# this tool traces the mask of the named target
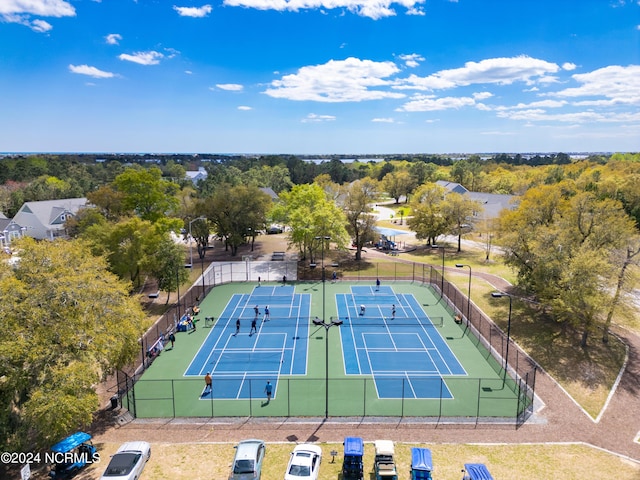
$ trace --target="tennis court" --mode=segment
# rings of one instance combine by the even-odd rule
[[[251,294],[237,294],[233,295],[186,370],[183,376],[200,378],[210,371],[216,386],[211,393],[201,394],[200,398],[239,399],[251,397],[250,386],[253,380],[270,381],[277,393],[277,381],[280,375],[305,375],[307,369],[310,299],[310,294],[294,294],[294,287],[261,286],[255,288]]]
[[[413,294],[396,294],[391,286],[352,286],[350,294],[341,294],[336,297],[339,318],[344,320],[341,335],[346,375],[373,375],[378,398],[453,398],[452,393],[441,379],[443,375],[467,375],[465,370]]]
[[[165,348],[137,382],[127,401],[135,402],[136,417],[297,416],[362,416],[513,417],[521,404],[512,383],[501,375],[500,365],[474,336],[454,321],[453,314],[437,292],[428,285],[415,282],[397,282],[376,287],[375,282],[317,282],[281,283],[238,282],[217,286],[203,299],[196,330],[177,333],[175,348]],[[338,318],[344,323],[329,328],[313,325],[312,320],[317,317],[330,321]],[[205,372],[212,372],[213,392],[203,396]],[[265,384],[268,379],[274,387],[271,401],[266,403]],[[255,333],[250,331],[253,319],[257,321]],[[265,319],[265,308],[268,304],[270,315]],[[204,322],[205,317],[214,317],[214,322]],[[365,305],[365,313],[360,314],[360,305]],[[240,328],[236,334],[236,322],[239,318]]]

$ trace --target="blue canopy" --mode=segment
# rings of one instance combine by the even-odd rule
[[[470,479],[471,480],[494,480],[492,476],[489,472],[487,468],[484,464],[465,464],[464,466]]]
[[[411,466],[412,470],[431,471],[433,467],[431,451],[426,448],[420,448],[412,447],[411,450],[412,465]]]
[[[362,456],[364,453],[363,439],[359,437],[345,437],[344,444],[344,456]]]
[[[92,438],[90,434],[83,432],[77,432],[68,437],[51,447],[51,450],[54,452],[64,453],[69,452],[75,448],[88,441]]]

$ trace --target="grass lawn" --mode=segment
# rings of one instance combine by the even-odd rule
[[[567,390],[572,397],[594,418],[599,414],[619,373],[625,358],[625,346],[612,335],[608,344],[604,344],[597,333],[592,335],[587,350],[579,347],[580,334],[569,327],[558,324],[538,306],[514,298],[512,316],[511,337]],[[453,246],[445,257],[445,267],[454,267],[457,262],[470,265],[473,273],[483,272],[497,275],[513,283],[515,279],[512,271],[502,263],[496,254],[490,262],[485,262],[485,252],[481,249],[471,249],[466,247],[458,254]],[[472,278],[471,299],[506,332],[508,317],[508,302],[497,300],[490,296],[495,289],[486,281],[480,278]],[[447,270],[445,276],[465,294],[468,290],[468,269],[464,268],[458,272]],[[399,257],[419,261],[424,261],[437,265],[435,258],[441,258],[438,252],[419,250]],[[634,316],[628,314],[619,316],[616,320],[632,329],[637,321]]]

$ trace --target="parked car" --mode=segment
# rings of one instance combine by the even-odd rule
[[[262,463],[264,458],[266,449],[265,444],[262,440],[254,439],[240,441],[235,447],[236,451],[231,470],[229,480],[259,480],[261,476]]]
[[[283,480],[316,480],[318,477],[322,454],[321,447],[311,444],[300,444],[295,447],[290,457],[285,475]]]
[[[90,434],[83,432],[77,432],[52,446],[51,450],[59,460],[47,475],[54,480],[71,478],[83,468],[94,461],[99,461],[99,455],[95,447],[90,441],[92,437]]]
[[[283,233],[283,228],[277,225],[272,225],[267,229],[267,233],[270,234],[279,234]]]
[[[150,443],[143,441],[134,441],[122,444],[117,451],[112,457],[100,480],[135,480],[139,479],[142,472],[151,455]]]

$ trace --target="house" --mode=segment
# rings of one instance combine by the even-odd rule
[[[449,193],[454,192],[478,202],[482,205],[484,211],[474,214],[476,220],[484,219],[485,220],[490,220],[498,218],[501,211],[505,209],[514,209],[517,205],[517,196],[501,194],[494,194],[478,192],[472,192],[466,189],[465,187],[458,183],[440,180],[435,183],[441,186]]]
[[[8,219],[4,214],[0,213],[0,250],[2,251],[9,252],[10,250],[11,241],[15,239],[23,236],[26,229],[13,221],[12,219]]]
[[[70,199],[49,200],[43,201],[25,202],[13,218],[13,222],[19,226],[24,231],[24,235],[37,239],[47,239],[52,240],[56,238],[67,236],[64,228],[66,220],[77,213],[79,209],[87,206],[87,198],[72,198]]]
[[[197,171],[186,171],[186,177],[192,181],[195,186],[198,182],[203,180],[207,178],[207,172],[205,168],[203,167],[199,167]]]

